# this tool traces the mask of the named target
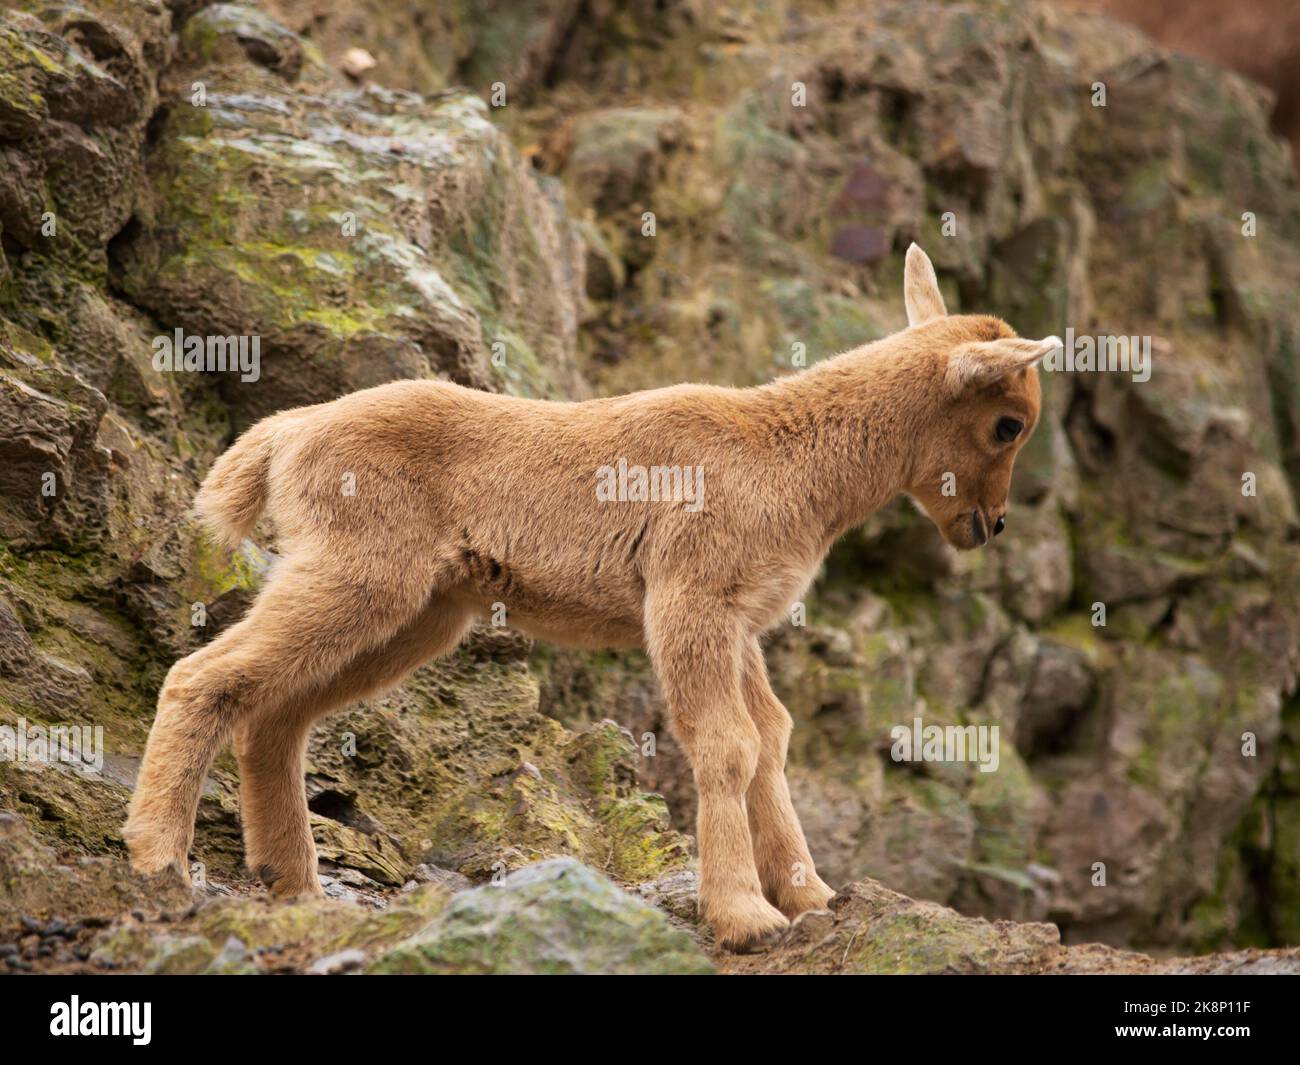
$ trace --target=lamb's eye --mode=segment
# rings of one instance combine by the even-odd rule
[[[1002,417],[997,424],[996,431],[997,438],[1003,442],[1013,442],[1023,430],[1023,423],[1013,418]]]

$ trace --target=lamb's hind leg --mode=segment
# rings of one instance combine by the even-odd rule
[[[316,854],[304,786],[304,755],[313,722],[326,714],[389,689],[419,665],[453,650],[471,620],[467,611],[437,597],[382,650],[357,657],[332,680],[277,707],[254,714],[239,727],[234,738],[240,771],[241,809],[247,865],[278,896],[320,893]]]
[[[816,873],[799,820],[792,804],[785,774],[787,747],[792,725],[790,715],[770,688],[761,647],[756,638],[747,643],[742,666],[742,684],[747,708],[760,736],[762,745],[757,768],[746,797],[755,861],[766,898],[792,919],[807,910],[823,908],[834,893]]]
[[[261,594],[245,618],[197,652],[174,665],[163,686],[124,830],[134,868],[149,874],[175,864],[185,871],[202,784],[215,754],[241,721],[255,710],[284,703],[335,676],[344,663],[391,640],[427,602],[427,585],[422,586],[418,574],[407,572],[395,577],[369,573],[366,560],[305,559],[287,562]]]

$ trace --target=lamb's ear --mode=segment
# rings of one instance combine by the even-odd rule
[[[969,386],[988,384],[1008,374],[1035,365],[1054,349],[1064,346],[1059,337],[1052,336],[1039,340],[1008,338],[984,342],[971,342],[958,346],[950,355],[947,373],[947,381],[952,391],[957,392]]]
[[[916,243],[912,243],[907,251],[905,262],[904,295],[909,327],[934,318],[946,315],[946,309],[933,266],[929,258]]]

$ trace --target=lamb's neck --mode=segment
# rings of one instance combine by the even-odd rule
[[[800,483],[806,486],[808,509],[823,520],[825,536],[837,536],[856,525],[907,488],[912,476],[911,449],[918,425],[925,419],[924,396],[907,368],[890,358],[890,353],[862,347],[766,386],[762,411],[771,439],[783,441]]]

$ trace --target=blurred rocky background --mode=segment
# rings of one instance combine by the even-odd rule
[[[97,777],[65,765],[0,763],[0,952],[11,969],[110,968],[156,971],[791,971],[1255,971],[1299,966],[1300,927],[1300,194],[1287,142],[1297,89],[1270,73],[1300,42],[1283,21],[1260,27],[1255,66],[1146,15],[1139,31],[1122,4],[533,0],[518,2],[87,0],[81,4],[20,0],[0,17],[0,725],[102,724],[107,756]],[[165,669],[244,610],[275,546],[265,529],[232,557],[206,546],[185,514],[198,481],[235,433],[263,414],[400,377],[434,376],[521,395],[574,399],[685,380],[750,385],[902,328],[902,253],[914,239],[934,258],[951,310],[996,312],[1024,334],[1152,336],[1152,375],[1046,373],[1044,421],[1018,462],[1008,534],[986,551],[957,557],[909,507],[894,505],[836,547],[807,605],[806,621],[771,634],[767,659],[796,723],[789,774],[815,859],[842,897],[758,961],[714,957],[694,917],[692,791],[643,655],[560,652],[491,628],[387,697],[318,725],[306,779],[329,900],[273,908],[241,867],[236,775],[229,755],[215,767],[199,813],[197,892],[131,878],[118,830]],[[891,761],[890,728],[912,722],[1000,726],[1000,768]],[[152,341],[175,331],[261,337],[261,378],[155,371]],[[601,945],[564,930],[598,927]],[[1151,960],[1217,951],[1199,962]]]

